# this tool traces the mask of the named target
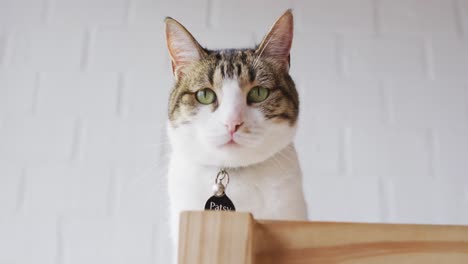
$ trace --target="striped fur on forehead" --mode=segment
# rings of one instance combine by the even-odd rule
[[[222,85],[224,80],[230,79],[234,79],[238,81],[245,95],[255,86],[262,86],[270,89],[270,96],[263,102],[249,105],[249,107],[258,108],[264,115],[266,119],[271,119],[277,122],[289,122],[292,126],[296,123],[298,115],[299,105],[299,98],[293,81],[284,66],[271,59],[259,57],[256,53],[254,49],[226,49],[224,50],[205,50],[207,55],[199,61],[194,63],[188,67],[184,76],[177,80],[171,93],[169,103],[169,119],[172,125],[176,126],[191,123],[199,111],[203,107],[209,107],[210,111],[214,112],[222,102],[222,98],[218,96],[218,101],[210,105],[203,105],[198,102],[195,97],[196,92],[200,89],[207,88],[213,89],[217,95],[222,94]]]

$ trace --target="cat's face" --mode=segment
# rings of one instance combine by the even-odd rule
[[[278,20],[259,46],[255,49],[213,51],[202,48],[185,28],[173,19],[166,19],[166,30],[168,47],[171,57],[176,83],[170,97],[169,106],[169,120],[168,133],[173,148],[197,163],[222,167],[233,167],[246,166],[266,160],[291,143],[295,134],[299,103],[294,83],[288,73],[289,67],[289,52],[291,47],[293,26],[292,15],[289,10]]]

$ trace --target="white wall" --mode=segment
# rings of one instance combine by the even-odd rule
[[[258,42],[274,21],[286,8],[293,7],[296,18],[296,31],[292,56],[292,72],[302,98],[302,117],[297,142],[304,168],[306,193],[312,220],[468,224],[468,0],[405,0],[229,1],[75,0],[0,0],[0,263],[68,264],[97,263],[167,263],[164,259],[168,252],[166,217],[164,166],[158,163],[161,148],[168,144],[161,141],[168,93],[172,80],[163,34],[163,18],[168,15],[183,22],[203,44],[211,48],[248,46]]]

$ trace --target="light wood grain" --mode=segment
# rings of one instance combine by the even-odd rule
[[[425,263],[468,263],[468,227],[456,226],[410,225],[374,224],[340,223],[300,222],[290,222],[258,221],[255,228],[255,264],[272,263],[288,263],[292,264],[307,263],[350,263]]]
[[[181,214],[178,257],[179,263],[188,264],[253,264],[253,233],[254,221],[250,213],[239,213],[227,212],[221,213],[213,211],[207,211],[205,212],[184,212]]]
[[[407,225],[309,222],[265,221],[256,221],[247,213],[201,212],[187,212],[182,214],[181,231],[180,238],[185,240],[181,242],[179,257],[181,264],[192,263],[206,264],[215,263],[295,264],[304,263],[322,263],[326,264],[339,263],[353,264],[414,263],[441,263],[468,264],[468,226]]]

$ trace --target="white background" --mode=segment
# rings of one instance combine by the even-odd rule
[[[164,263],[168,252],[165,178],[160,160],[161,150],[166,144],[161,132],[165,122],[166,102],[172,79],[163,31],[163,18],[170,15],[185,24],[203,45],[212,48],[251,46],[259,42],[276,18],[291,6],[295,11],[296,29],[292,53],[292,72],[301,96],[301,118],[297,144],[301,157],[305,180],[305,190],[312,220],[452,224],[468,224],[468,0],[405,0],[227,1],[215,0],[193,1],[111,0],[0,0],[0,264]]]

